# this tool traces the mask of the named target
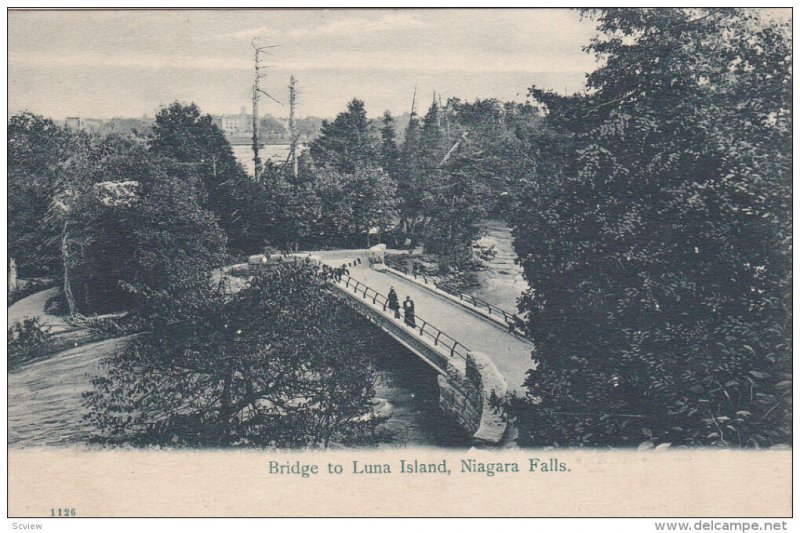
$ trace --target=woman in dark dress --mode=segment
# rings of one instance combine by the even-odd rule
[[[388,308],[394,312],[395,318],[400,318],[400,313],[399,311],[400,307],[398,295],[393,287],[391,287],[388,296]]]
[[[416,328],[415,319],[415,312],[414,303],[408,295],[403,303],[405,319],[405,323],[412,328]]]

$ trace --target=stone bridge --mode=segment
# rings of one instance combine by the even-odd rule
[[[500,443],[507,429],[506,417],[489,404],[493,396],[501,397],[507,392],[524,393],[523,385],[527,372],[534,366],[531,360],[532,343],[508,327],[513,320],[511,314],[472,297],[441,289],[430,280],[404,272],[383,262],[372,264],[376,252],[368,250],[339,250],[292,255],[294,259],[309,258],[335,269],[347,264],[348,273],[332,283],[346,298],[351,306],[428,364],[439,374],[440,406],[479,442]],[[415,304],[416,324],[413,328],[388,309],[386,296],[391,286],[395,289],[401,302],[409,295]],[[252,256],[250,263],[265,261],[261,256]]]

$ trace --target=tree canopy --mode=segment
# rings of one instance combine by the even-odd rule
[[[602,36],[588,46],[603,64],[588,78],[589,95],[567,98],[533,88],[530,93],[549,110],[548,123],[575,136],[574,163],[561,165],[559,182],[525,188],[514,213],[515,245],[531,289],[521,301],[540,367],[529,375],[530,400],[519,411],[524,441],[542,444],[636,444],[642,440],[657,443],[765,446],[786,441],[791,431],[791,48],[785,31],[748,10],[608,9],[592,12]]]
[[[58,274],[61,266],[58,236],[60,228],[51,224],[48,215],[59,186],[59,180],[66,166],[87,148],[88,138],[56,126],[51,120],[27,112],[11,117],[8,124],[8,179],[8,246],[9,256],[15,259],[22,275]]]
[[[258,216],[258,206],[252,205],[253,183],[235,157],[231,147],[220,128],[214,124],[210,115],[203,115],[195,104],[185,105],[174,101],[156,115],[149,145],[153,153],[176,161],[186,172],[200,178],[202,200],[203,206],[212,211],[228,238],[230,246],[235,250],[246,251],[262,245],[263,237],[257,234]]]
[[[367,117],[364,102],[358,99],[352,99],[347,105],[346,111],[338,114],[333,122],[323,121],[320,134],[310,145],[309,151],[316,164],[320,166],[329,166],[340,172],[347,173],[352,173],[359,167],[370,167],[377,164],[379,151],[378,144]]]
[[[107,444],[159,445],[196,447],[219,446],[321,447],[368,442],[377,437],[380,419],[372,411],[373,388],[371,355],[367,349],[370,328],[329,290],[325,275],[311,262],[295,264],[288,263],[258,272],[242,291],[231,295],[224,284],[199,286],[174,298],[157,291],[148,291],[145,295],[154,314],[149,317],[149,333],[135,340],[126,350],[106,362],[107,374],[94,380],[94,390],[86,395],[92,424],[98,429],[94,440]]]

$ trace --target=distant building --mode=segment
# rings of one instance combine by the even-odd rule
[[[237,137],[246,137],[252,135],[252,115],[246,113],[244,106],[239,115],[231,115],[213,116],[214,123],[218,125],[225,135],[230,138]]]
[[[81,121],[80,117],[66,117],[64,125],[66,129],[77,131],[81,129]]]
[[[244,106],[240,113],[235,115],[218,115],[212,117],[213,123],[217,125],[223,132],[230,142],[236,144],[251,143],[253,131],[253,118],[252,114],[246,113]],[[262,142],[267,142],[286,138],[287,133],[287,127],[278,119],[268,115],[259,119],[259,129]]]
[[[105,121],[101,119],[90,119],[82,119],[80,122],[80,129],[84,131],[95,133],[99,132],[104,127]]]

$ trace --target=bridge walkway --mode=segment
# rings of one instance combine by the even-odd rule
[[[527,372],[533,365],[531,359],[532,345],[527,341],[510,334],[503,327],[477,315],[456,302],[436,294],[414,282],[385,271],[374,270],[369,265],[365,255],[357,252],[339,251],[335,252],[316,252],[315,255],[332,268],[336,268],[344,264],[354,262],[356,258],[361,258],[361,263],[348,268],[350,277],[368,286],[385,296],[393,286],[401,302],[409,295],[414,302],[417,317],[423,319],[456,340],[469,350],[482,352],[489,357],[506,380],[509,392],[525,393],[523,385]],[[387,310],[387,316],[392,316],[391,312]],[[397,323],[403,323],[402,319],[398,319]]]

